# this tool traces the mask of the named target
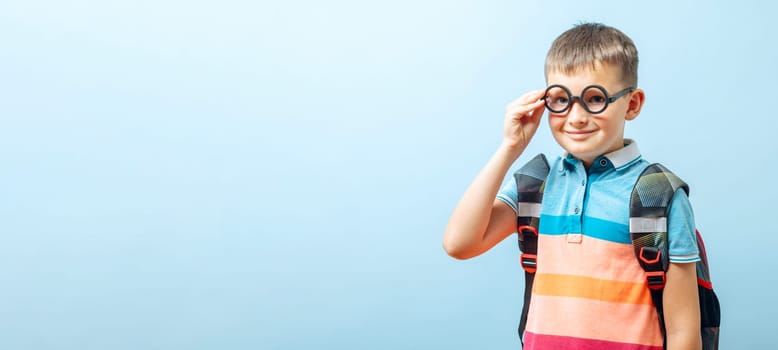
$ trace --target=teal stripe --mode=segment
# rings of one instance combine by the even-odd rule
[[[672,256],[671,255],[669,261],[673,263],[689,263],[696,262],[702,260],[698,257],[690,258],[676,258]]]
[[[579,218],[575,216],[556,216],[541,214],[539,226],[539,231],[544,234],[551,235],[562,235],[570,233],[570,228],[574,225],[570,224]]]
[[[583,227],[587,234],[592,233],[590,235],[596,238],[613,242],[627,244],[631,244],[632,242],[630,237],[628,224],[622,224],[596,218],[585,217]]]
[[[580,216],[561,216],[541,215],[539,230],[541,234],[554,235],[563,235],[571,233],[581,233],[586,236],[617,243],[631,244],[631,240],[629,234],[629,228],[628,224],[621,224],[606,220],[584,216],[583,229],[584,232],[571,232],[570,227],[575,227],[576,221],[580,220]]]

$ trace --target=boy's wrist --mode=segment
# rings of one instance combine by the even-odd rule
[[[504,157],[512,164],[521,154],[526,146],[520,145],[516,143],[510,142],[506,140],[502,140],[504,141],[499,146],[497,151],[498,155],[502,155]]]

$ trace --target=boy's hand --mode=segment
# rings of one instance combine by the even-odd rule
[[[545,108],[544,101],[539,99],[543,96],[545,90],[536,90],[527,93],[507,105],[504,126],[504,137],[503,144],[508,147],[511,151],[521,151],[527,146],[536,131],[538,127]]]

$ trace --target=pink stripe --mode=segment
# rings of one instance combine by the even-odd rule
[[[529,313],[527,331],[539,334],[551,334],[571,336],[580,339],[600,339],[618,343],[641,344],[648,346],[661,346],[663,339],[659,328],[658,317],[653,305],[613,303],[581,298],[537,295],[533,293]]]
[[[550,350],[565,349],[588,350],[662,350],[664,346],[653,346],[615,342],[560,336],[547,335],[537,334],[529,332],[525,332],[524,339],[524,350]]]
[[[538,273],[585,276],[601,279],[628,282],[641,283],[645,282],[645,275],[637,260],[632,245],[611,242],[583,235],[581,243],[568,243],[566,235],[546,235],[540,234],[538,242]]]

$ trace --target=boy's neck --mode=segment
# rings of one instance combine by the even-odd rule
[[[571,157],[581,162],[585,169],[588,171],[593,164],[598,159],[602,157],[608,157],[608,155],[612,154],[617,151],[621,150],[633,142],[632,140],[628,139],[622,139],[621,147],[616,148],[609,151],[603,154],[597,156],[590,159],[585,159],[577,156],[569,152],[567,152],[568,157]]]

